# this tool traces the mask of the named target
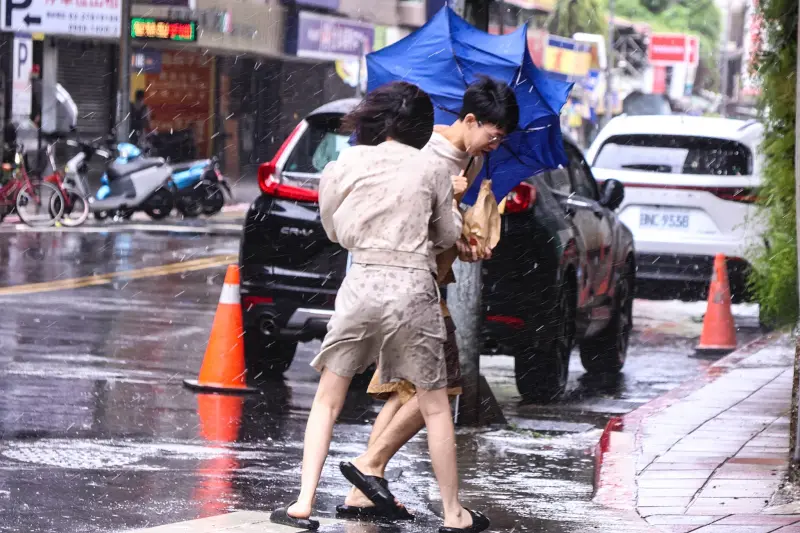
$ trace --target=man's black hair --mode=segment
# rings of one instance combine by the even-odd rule
[[[145,96],[145,91],[140,89],[135,92],[135,100],[144,100]]]
[[[468,114],[473,114],[479,122],[497,127],[509,134],[517,128],[519,120],[519,110],[516,98],[512,89],[506,83],[483,76],[468,86],[464,94],[463,103],[459,118],[463,120]]]

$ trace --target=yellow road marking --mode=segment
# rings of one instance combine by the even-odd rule
[[[229,255],[218,255],[205,258],[138,269],[114,272],[90,276],[53,281],[18,285],[0,288],[0,296],[21,295],[72,289],[109,284],[116,279],[127,279],[127,280],[161,276],[172,274],[208,269],[228,264],[235,261],[235,256]]]

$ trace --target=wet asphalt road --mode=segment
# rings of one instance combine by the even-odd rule
[[[46,233],[0,234],[0,420],[0,532],[58,532],[117,531],[210,516],[235,509],[268,510],[292,498],[298,477],[305,417],[316,387],[316,374],[307,366],[318,343],[302,346],[285,382],[265,388],[262,395],[242,398],[192,394],[181,386],[182,379],[197,376],[228,260],[234,262],[238,245],[235,237],[139,232]],[[511,423],[507,428],[460,430],[458,440],[465,504],[489,513],[496,531],[545,531],[550,533],[594,531],[640,531],[639,526],[621,524],[618,515],[592,504],[593,450],[607,417],[628,411],[704,370],[712,361],[691,357],[703,305],[638,301],[634,307],[637,321],[625,373],[610,381],[587,380],[574,356],[568,398],[554,406],[519,405],[513,378],[513,362],[506,356],[484,356],[481,365]],[[431,531],[437,524],[437,495],[423,439],[418,437],[397,455],[388,473],[396,495],[421,517],[415,525],[391,526],[337,525],[327,531]],[[334,465],[361,452],[378,405],[356,390],[349,396],[324,475],[317,509],[329,515],[348,489]],[[187,273],[171,265],[158,277],[159,266],[175,263],[194,265]],[[147,268],[147,278],[113,273]],[[741,330],[740,343],[754,336],[755,330]],[[96,284],[84,277],[100,274]]]

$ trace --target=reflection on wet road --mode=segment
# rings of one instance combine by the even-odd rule
[[[267,510],[293,497],[298,476],[305,416],[315,390],[316,376],[307,364],[319,344],[303,345],[285,382],[270,384],[261,395],[246,398],[192,394],[180,385],[184,378],[197,376],[224,274],[224,266],[209,265],[201,269],[137,278],[113,274],[104,284],[21,295],[0,295],[4,311],[0,329],[0,519],[0,531],[116,531],[215,515],[236,509]],[[569,396],[563,404],[548,407],[518,406],[511,359],[500,356],[482,358],[483,368],[512,424],[507,428],[463,430],[458,435],[465,504],[490,514],[496,531],[640,531],[639,526],[618,524],[619,517],[590,503],[593,474],[592,451],[607,415],[629,410],[699,372],[710,362],[691,358],[696,310],[679,304],[637,302],[638,323],[625,373],[613,382],[592,381],[583,376],[577,356],[573,360]],[[236,254],[238,243],[231,237],[113,233],[63,234],[17,234],[0,243],[0,286],[42,283]],[[437,497],[424,439],[418,437],[398,454],[387,473],[396,495],[421,517],[416,524],[397,527],[327,526],[325,531],[429,531],[436,524]],[[326,469],[317,508],[329,515],[349,488],[335,469],[339,461],[361,453],[378,406],[358,390],[349,396]]]

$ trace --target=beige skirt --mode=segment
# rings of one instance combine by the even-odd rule
[[[444,303],[442,304],[447,334],[447,339],[444,344],[445,359],[448,377],[447,392],[448,396],[458,396],[462,393],[459,354],[455,333],[455,325]],[[380,372],[376,372],[368,386],[367,393],[380,400],[388,400],[392,394],[397,394],[402,405],[413,398],[416,393],[416,389],[413,384],[404,380],[385,383],[380,383]]]
[[[331,319],[319,354],[310,364],[320,372],[325,368],[343,377],[351,377],[366,370],[370,365],[379,359],[379,379],[381,383],[405,380],[422,390],[435,390],[447,387],[447,371],[443,346],[447,336],[443,318],[439,305],[439,290],[432,275],[428,270],[360,264],[356,263],[349,270],[337,294],[334,314]]]

